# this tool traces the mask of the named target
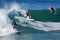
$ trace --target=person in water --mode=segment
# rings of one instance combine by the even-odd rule
[[[30,18],[29,9],[26,13],[26,17],[25,18],[29,17],[30,20]]]
[[[56,14],[56,9],[54,7],[50,7],[49,9],[51,13]]]
[[[15,19],[14,19],[12,23],[13,27],[14,28],[18,27],[17,26]]]

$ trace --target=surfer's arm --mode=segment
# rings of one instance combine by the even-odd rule
[[[56,11],[55,7],[54,10]]]

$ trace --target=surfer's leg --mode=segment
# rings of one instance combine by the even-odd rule
[[[16,28],[17,26],[15,24],[13,28]]]

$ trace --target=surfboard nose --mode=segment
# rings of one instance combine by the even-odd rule
[[[29,17],[28,15],[26,19],[29,19]]]

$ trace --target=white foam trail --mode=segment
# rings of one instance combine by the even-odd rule
[[[56,30],[60,30],[60,22],[45,22],[35,21],[27,20],[26,18],[20,17],[14,17],[20,21],[19,24],[25,27],[25,26],[29,27],[28,26],[39,30],[50,31]],[[26,25],[26,23],[27,23],[27,24]]]

